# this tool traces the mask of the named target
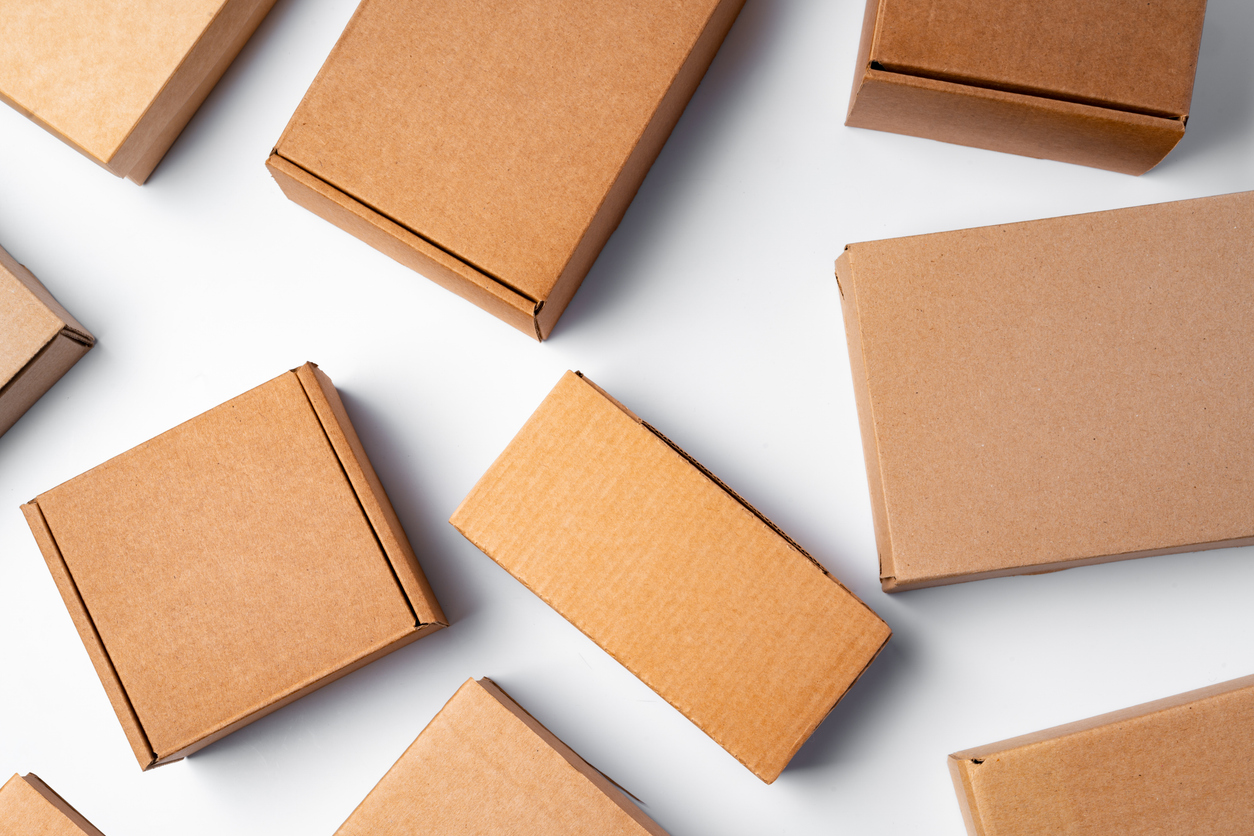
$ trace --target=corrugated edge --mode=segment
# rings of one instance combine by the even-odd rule
[[[89,836],[105,836],[102,832],[92,824],[80,813],[34,773],[30,773],[20,778],[77,827]]]
[[[8,381],[0,389],[0,436],[9,429],[62,377],[85,355],[91,346],[82,343],[66,330],[62,330],[47,343]]]
[[[977,817],[978,810],[977,801],[973,792],[969,776],[969,769],[975,765],[971,760],[954,755],[950,755],[948,759],[948,767],[955,789],[962,816],[969,836],[985,836],[984,828]]]

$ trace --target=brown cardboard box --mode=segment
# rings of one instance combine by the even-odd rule
[[[567,373],[451,517],[458,530],[659,694],[764,781],[771,782],[882,648],[891,633],[886,624],[774,525],[664,437],[580,375]]]
[[[517,836],[585,836],[666,836],[665,832],[634,805],[614,785],[521,708],[491,680],[467,680],[335,834],[338,836],[372,836],[389,832],[416,836],[507,833]]]
[[[1146,3],[1142,0],[1045,0],[1031,3],[990,0],[868,0],[847,125],[937,139],[946,142],[1139,174],[1159,163],[1183,136],[1187,122],[1206,4],[1205,0]]]
[[[0,436],[6,431],[95,344],[94,337],[65,310],[31,272],[0,247]]]
[[[16,774],[0,788],[0,833],[18,836],[102,836],[104,835],[33,773],[22,776]]]
[[[330,380],[314,364],[306,364],[199,416],[36,498],[22,508],[139,762],[144,769],[177,759],[446,624],[404,533]]]
[[[949,766],[970,836],[1185,836],[1248,836],[1254,826],[1254,675],[949,756]]]
[[[546,338],[626,210],[737,15],[744,0],[644,1],[607,7],[575,0],[517,0],[511,3],[465,3],[458,0],[364,0],[281,137],[266,165],[289,198],[537,339]]]
[[[890,591],[1174,552],[1254,543],[1254,295],[1254,192],[1077,216],[850,245],[836,264],[868,473],[883,587]]]
[[[115,174],[143,184],[160,161],[276,0],[71,0],[5,0],[0,6],[0,101],[4,101]]]

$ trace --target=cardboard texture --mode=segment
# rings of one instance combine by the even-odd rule
[[[527,713],[490,680],[467,680],[341,827],[335,836],[372,836],[383,833],[402,833],[418,836],[513,834],[520,836],[583,836],[666,836],[665,832],[625,797],[623,793]]]
[[[144,183],[265,16],[276,0],[105,0],[5,0],[0,6],[0,101],[4,101],[116,175]]]
[[[1147,704],[951,755],[949,766],[970,836],[1135,836],[1247,836],[1254,821],[1254,677],[1245,677]]]
[[[94,337],[65,310],[31,272],[0,247],[0,436],[6,431],[95,344]]]
[[[1188,117],[1206,4],[1205,0],[1146,3],[1142,0],[1049,0],[1033,3],[1007,3],[994,0],[868,0],[853,88],[846,124],[1140,175],[1161,161],[1182,137]]]
[[[36,498],[22,508],[139,762],[144,769],[181,758],[313,690],[435,630],[446,622],[329,378],[308,363],[195,418]]]
[[[674,445],[580,375],[567,373],[452,516],[451,523],[468,539],[576,626],[763,780],[771,783],[885,644],[891,632],[885,623],[775,526]]]
[[[266,165],[289,198],[538,340],[547,337],[625,211],[735,19],[744,0],[635,0],[612,8],[570,0],[526,0],[505,4],[443,0],[364,0],[278,142]]]
[[[103,834],[34,774],[23,776],[15,774],[0,789],[0,834],[16,836],[103,836]]]
[[[836,264],[867,468],[883,586],[890,591],[1158,554],[1254,543],[1254,423],[1249,419],[1254,390],[1254,199],[1252,192],[1009,225],[850,245]]]

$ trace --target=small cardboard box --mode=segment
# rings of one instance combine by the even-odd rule
[[[1254,192],[1076,216],[850,245],[836,264],[868,476],[883,585],[887,591],[1254,542],[1254,292]]]
[[[1254,826],[1254,675],[949,756],[949,767],[970,836],[1158,836],[1162,834],[1205,834],[1209,836],[1248,836]]]
[[[175,761],[337,678],[446,625],[402,529],[329,378],[308,363],[199,416],[39,496],[22,509],[142,768]]]
[[[387,833],[439,836],[447,834],[509,833],[515,836],[666,836],[665,832],[626,798],[625,794],[519,706],[492,681],[485,679],[465,682],[335,834],[338,836],[370,836]]]
[[[364,0],[299,107],[266,164],[287,197],[538,340],[547,337],[624,213],[738,14],[744,0],[694,0],[680,4],[653,0],[607,7],[575,0],[516,0],[510,3],[468,4],[454,0]]]
[[[31,272],[0,247],[0,436],[5,432],[95,344],[94,337],[65,310]]]
[[[929,138],[953,143],[1141,175],[1162,160],[1183,135],[1189,110],[1207,0],[1146,3],[1142,0],[1046,0],[1030,3],[993,0],[868,0],[847,125]]]
[[[763,780],[770,784],[882,648],[891,634],[887,625],[774,525],[664,437],[586,379],[569,371],[453,514],[450,522],[466,537],[615,658]]]
[[[107,0],[5,0],[0,6],[0,101],[4,101],[116,175],[142,184],[162,159],[276,0]]]
[[[0,833],[22,836],[103,836],[103,834],[34,774],[23,776],[15,774],[0,789]]]

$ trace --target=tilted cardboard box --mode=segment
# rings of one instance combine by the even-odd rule
[[[0,833],[16,836],[103,836],[103,834],[34,774],[23,776],[15,774],[0,789]]]
[[[81,0],[5,0],[0,6],[0,101],[4,101],[115,174],[142,184],[162,159],[276,0]]]
[[[339,836],[373,836],[386,833],[403,833],[412,836],[507,833],[517,836],[664,836],[665,832],[626,798],[622,792],[524,710],[490,680],[467,680],[335,834]]]
[[[572,0],[520,0],[510,3],[468,5],[457,0],[364,0],[281,137],[266,165],[289,198],[536,339],[546,338],[626,210],[737,15],[744,0],[652,0],[609,7]]]
[[[1254,826],[1254,675],[1071,724],[953,754],[948,764],[970,836],[1185,836],[1248,836]]]
[[[0,435],[6,431],[95,344],[94,337],[65,310],[31,272],[0,247]]]
[[[846,125],[930,138],[946,142],[1139,174],[1159,163],[1183,136],[1190,104],[1207,0],[1147,3],[1142,0],[1041,0],[1031,3],[1009,3],[996,0],[868,0]]]
[[[308,363],[199,416],[36,498],[22,508],[135,754],[143,769],[177,760],[312,691],[446,624],[391,506],[329,378]]]
[[[775,526],[673,444],[580,375],[567,373],[455,512],[450,522],[466,537],[658,693],[764,781],[771,782],[882,648],[891,633],[887,625]]]
[[[883,585],[889,591],[1196,549],[1254,544],[1254,292],[1254,198],[1253,192],[1054,219],[850,245],[836,264],[869,482]]]

